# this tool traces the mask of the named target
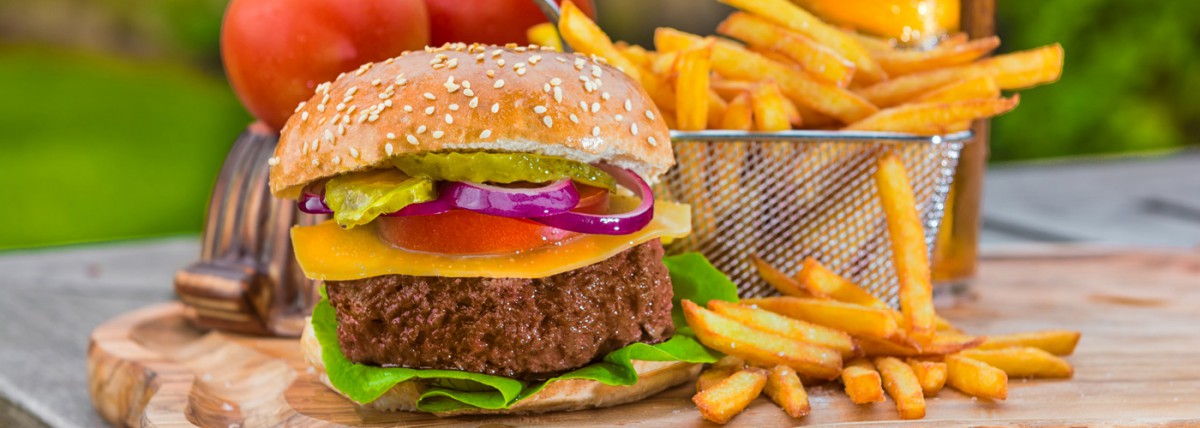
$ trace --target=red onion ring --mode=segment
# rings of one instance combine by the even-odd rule
[[[568,212],[579,204],[580,196],[570,179],[563,179],[542,187],[532,188],[508,188],[478,183],[460,182],[445,182],[439,185],[439,199],[409,205],[398,211],[383,215],[388,217],[439,214],[455,208],[465,209],[484,214],[514,218],[538,217]],[[313,214],[331,214],[332,212],[325,203],[322,194],[306,189],[299,200],[299,207],[302,212]]]
[[[621,235],[631,234],[643,228],[652,221],[654,199],[652,189],[639,175],[627,169],[600,164],[596,166],[612,175],[618,183],[634,192],[641,200],[638,206],[629,212],[617,214],[589,214],[570,211],[554,215],[532,218],[531,220],[556,228],[590,234]]]

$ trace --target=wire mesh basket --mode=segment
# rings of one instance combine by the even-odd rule
[[[794,131],[767,133],[751,133],[736,131],[672,132],[673,145],[678,164],[664,176],[656,189],[660,198],[691,204],[693,215],[693,234],[666,247],[669,254],[698,250],[736,283],[743,298],[779,294],[760,278],[749,259],[754,254],[787,273],[796,273],[805,258],[809,256],[894,305],[898,283],[894,274],[886,224],[873,177],[879,155],[891,152],[901,158],[908,172],[925,229],[927,246],[932,251],[961,148],[973,137],[970,131],[931,137],[872,132]]]

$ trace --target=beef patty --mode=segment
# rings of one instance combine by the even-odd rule
[[[338,340],[344,354],[352,361],[372,365],[469,371],[526,380],[545,379],[596,361],[610,352],[635,342],[656,343],[670,338],[674,331],[671,316],[672,285],[662,259],[664,250],[657,239],[632,248],[597,264],[544,278],[459,278],[389,275],[350,281],[328,281],[325,288],[338,317]]]

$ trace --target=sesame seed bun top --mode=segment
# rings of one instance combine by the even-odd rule
[[[600,59],[530,47],[504,47],[456,44],[405,53],[383,62],[367,64],[328,83],[319,85],[313,98],[300,105],[284,127],[274,156],[270,160],[270,188],[277,197],[296,197],[307,184],[339,174],[390,166],[389,158],[415,153],[463,150],[540,153],[588,163],[603,162],[629,168],[652,181],[674,164],[668,131],[660,113],[639,84]]]

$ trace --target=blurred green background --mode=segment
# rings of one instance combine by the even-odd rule
[[[251,119],[231,92],[221,72],[218,42],[220,18],[227,0],[0,0],[0,100],[0,129],[4,129],[0,166],[9,208],[0,212],[0,250],[198,232],[210,186],[232,141]],[[1021,108],[994,121],[992,162],[1100,154],[1162,152],[1200,144],[1200,97],[1200,60],[1200,2],[1189,0],[1050,0],[1046,1],[998,1],[998,26],[1005,51],[1025,49],[1059,41],[1068,54],[1063,80],[1053,85],[1023,91]],[[663,25],[709,33],[727,10],[713,0],[598,0],[601,24],[617,38],[646,44],[653,27]]]

